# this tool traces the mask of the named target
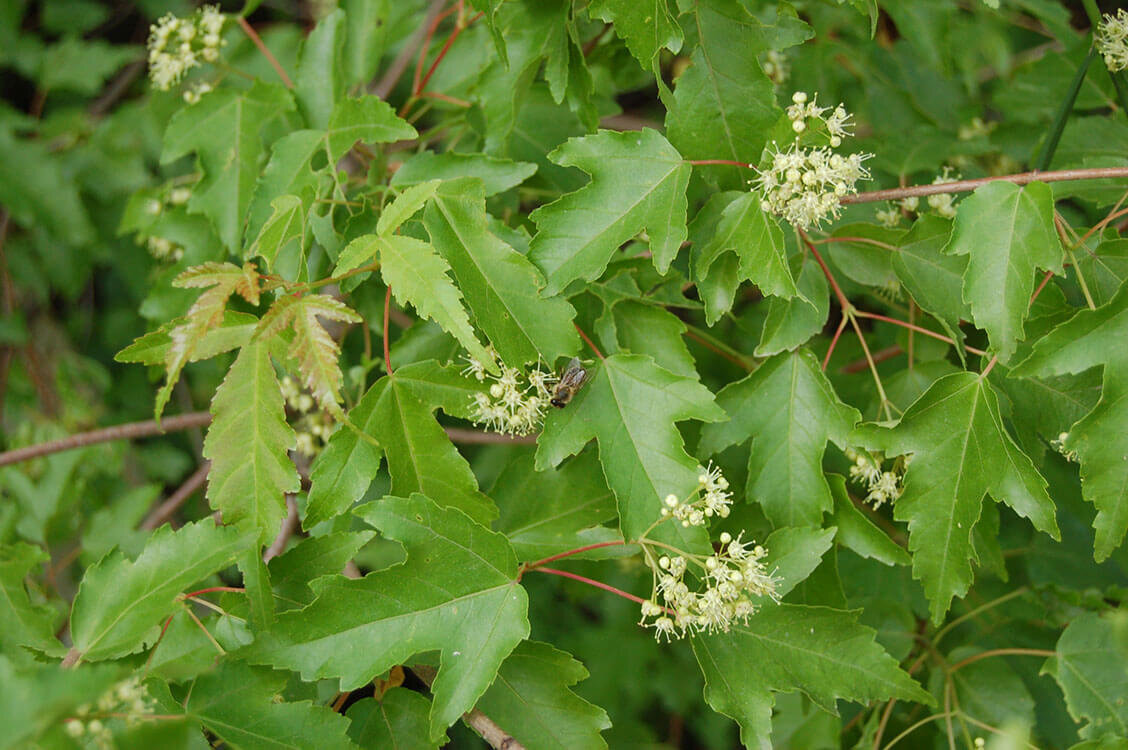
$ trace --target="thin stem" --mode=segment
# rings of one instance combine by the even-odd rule
[[[390,355],[389,336],[389,317],[391,302],[392,290],[390,284],[386,291],[383,319],[383,351],[385,366],[387,372],[389,376],[393,374]]]
[[[945,712],[926,717],[916,722],[908,727],[889,742],[889,744],[885,745],[884,750],[888,750],[894,746],[902,739],[910,734],[920,727],[932,722],[950,717],[949,712]],[[875,743],[875,748],[879,746]]]
[[[287,88],[294,89],[294,84],[285,71],[279,62],[266,46],[252,26],[240,15],[237,19],[240,26],[254,44],[269,62],[281,79]]]
[[[1102,167],[1098,168],[1058,170],[1039,172],[1029,172],[965,180],[949,183],[921,185],[865,192],[844,196],[839,200],[840,204],[845,205],[897,200],[910,197],[922,197],[935,194],[972,191],[990,182],[1003,181],[1024,185],[1034,181],[1049,182],[1128,177],[1128,167]]]
[[[181,506],[205,484],[211,466],[210,461],[205,461],[187,480],[162,503],[151,511],[142,522],[138,528],[142,530],[154,530],[170,519]]]
[[[886,316],[861,310],[856,310],[854,314],[858,317],[876,320],[900,326],[908,329],[956,346],[956,342],[951,338],[917,325]],[[964,349],[969,352],[981,356],[985,356],[987,352],[965,344]]]
[[[826,354],[822,363],[822,370],[825,371],[827,367],[841,335],[848,321],[847,315],[842,315],[840,322],[831,341]]]
[[[525,571],[532,570],[551,562],[588,551],[596,549],[614,546],[624,546],[629,543],[621,539],[616,541],[592,544],[569,550],[529,563],[524,566]]]
[[[862,237],[844,236],[840,237],[836,236],[832,236],[823,238],[811,240],[812,244],[823,244],[837,242],[848,242],[873,245],[891,251],[899,251],[900,248],[893,245],[868,238]]]
[[[881,407],[887,418],[892,416],[889,408],[890,402],[885,392],[879,373],[877,372],[876,365],[869,350],[868,345],[858,323],[853,310],[850,310],[847,316],[858,338],[868,365],[873,377],[879,397],[881,400]]]
[[[592,350],[600,360],[604,359],[604,356],[584,331],[583,331],[578,324],[574,324],[575,327],[579,334],[585,342]]]
[[[746,168],[752,168],[753,165],[738,161],[718,159],[707,159],[705,160],[683,160],[683,163],[696,166],[719,165],[736,166]]]
[[[1040,649],[1016,648],[1003,648],[983,652],[966,658],[952,665],[949,670],[949,674],[959,670],[963,667],[984,659],[999,656],[1016,655],[1037,656],[1047,658],[1053,657],[1057,655],[1056,651]]]
[[[821,255],[815,247],[806,233],[800,230],[800,236],[809,249],[819,265],[831,286],[838,300],[844,315],[849,315],[852,307]]]
[[[997,355],[991,357],[991,359],[980,374],[980,380],[985,379],[996,364],[997,362]]]
[[[1082,246],[1088,238],[1096,232],[1100,231],[1111,222],[1123,216],[1128,215],[1128,208],[1124,208],[1111,213],[1087,231],[1078,241],[1075,246]],[[1122,197],[1122,201],[1125,199]]]
[[[530,435],[515,436],[501,433],[485,432],[453,427],[444,427],[444,431],[451,440],[456,443],[473,445],[494,444],[536,444],[536,435]]]
[[[966,621],[975,617],[979,614],[1024,594],[1030,590],[1027,586],[1023,586],[995,599],[968,612],[952,621],[946,625],[934,635],[931,642],[933,647],[936,647],[945,635],[953,629]]]
[[[459,24],[448,38],[441,50],[425,75],[422,79],[415,94],[417,97],[421,94],[427,85],[439,65],[445,57],[450,48],[453,43],[462,32],[466,28],[484,15],[480,12],[464,24]]]
[[[198,617],[192,612],[190,606],[183,605],[184,610],[200,629],[211,643],[217,650],[220,655],[226,655],[226,651],[218,642]]]
[[[728,361],[747,371],[752,371],[756,370],[756,365],[739,352],[690,324],[686,323],[686,330],[684,335],[717,354]]]
[[[894,345],[874,352],[872,358],[875,363],[883,362],[893,358],[905,352],[899,345]],[[847,374],[857,373],[868,368],[868,364],[866,359],[862,358],[849,363],[839,368],[839,372]]]
[[[402,75],[406,71],[411,59],[422,42],[433,19],[441,12],[446,0],[432,0],[422,24],[416,30],[389,67],[385,73],[372,89],[372,93],[385,100],[395,87]]]
[[[190,592],[182,595],[182,599],[188,599],[208,593],[217,592],[245,593],[245,589],[239,587],[215,586]]]
[[[579,581],[604,590],[640,604],[647,600],[601,582],[569,572],[551,568],[541,567],[533,569],[537,572],[560,576]]]
[[[63,451],[70,450],[104,442],[154,436],[208,425],[211,421],[211,413],[204,411],[200,411],[165,418],[159,424],[154,420],[123,424],[73,435],[63,438],[0,453],[0,467]]]

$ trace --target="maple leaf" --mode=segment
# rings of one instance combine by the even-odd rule
[[[156,396],[155,413],[158,420],[184,365],[191,360],[196,349],[209,331],[223,323],[228,298],[237,293],[252,305],[258,305],[260,294],[259,277],[253,264],[248,262],[241,267],[229,263],[209,262],[186,270],[173,281],[173,285],[182,288],[205,288],[184,317],[184,321],[169,331],[170,342],[165,355],[166,381]]]
[[[623,38],[631,53],[645,69],[655,68],[657,55],[664,47],[675,54],[680,50],[683,36],[677,21],[670,13],[666,0],[648,0],[644,3],[633,0],[596,0],[588,6],[588,15],[614,24],[617,35]]]
[[[493,502],[479,491],[473,472],[436,420],[433,413],[441,404],[448,413],[467,417],[473,386],[453,368],[441,368],[432,360],[397,368],[394,373],[377,381],[349,413],[348,418],[357,430],[375,439],[387,457],[392,492],[404,495],[420,492],[434,498],[443,507],[456,507],[480,523],[487,523],[498,514]],[[363,496],[380,466],[380,450],[362,440],[352,429],[336,431],[313,467],[310,497],[305,523],[307,528],[342,513]],[[435,393],[445,389],[455,391],[454,396]]]
[[[340,576],[322,577],[311,584],[318,597],[305,609],[279,614],[275,626],[240,653],[252,662],[299,670],[305,679],[338,678],[344,691],[358,688],[394,665],[406,663],[415,653],[441,651],[439,673],[432,686],[433,701],[429,734],[434,741],[485,693],[503,660],[529,633],[526,592],[517,584],[517,558],[503,535],[490,531],[455,508],[441,508],[420,493],[409,498],[387,497],[357,509],[357,514],[389,538],[404,544],[407,561],[356,580]]]
[[[1124,427],[1128,422],[1128,350],[1124,347],[1128,336],[1128,282],[1108,303],[1094,310],[1083,309],[1038,341],[1029,356],[1011,370],[1010,377],[1079,373],[1091,367],[1103,366],[1103,380],[1100,400],[1090,412],[1070,427],[1062,450],[1075,452],[1080,462],[1083,496],[1096,507],[1094,557],[1100,563],[1118,548],[1128,529],[1128,459],[1128,432]]]
[[[679,153],[657,132],[646,127],[642,131],[621,132],[601,131],[594,135],[570,139],[548,155],[558,165],[579,167],[592,176],[590,184],[534,211],[530,216],[539,228],[530,245],[529,256],[546,274],[546,293],[555,295],[575,279],[592,280],[600,276],[619,247],[645,229],[648,233],[655,267],[664,274],[686,237],[686,190],[691,170]]]
[[[213,461],[208,475],[207,498],[212,507],[220,512],[226,524],[236,523],[246,519],[259,530],[259,543],[269,543],[277,534],[286,515],[285,495],[301,488],[299,475],[287,452],[296,446],[296,434],[286,421],[285,404],[270,355],[268,342],[260,338],[244,346],[214,396],[211,407],[213,418],[204,442],[203,456]]]
[[[342,413],[339,404],[341,400],[340,390],[343,380],[338,361],[339,345],[323,326],[318,318],[346,323],[359,323],[362,319],[345,304],[327,295],[310,294],[301,296],[287,295],[278,299],[262,318],[255,338],[269,339],[288,327],[292,327],[294,335],[287,354],[296,361],[305,386],[319,405],[326,410],[337,415]]]
[[[994,181],[982,186],[960,203],[950,239],[944,250],[948,254],[969,256],[963,279],[963,298],[970,307],[976,325],[986,330],[991,344],[1001,361],[1007,361],[1024,335],[1023,322],[1028,310],[1034,286],[1034,271],[1041,267],[1062,274],[1063,250],[1053,224],[1053,192],[1046,183],[1034,182],[1022,187],[1005,181]]]
[[[1115,742],[1128,733],[1128,707],[1123,696],[1128,693],[1128,615],[1121,609],[1102,613],[1086,612],[1079,615],[1065,628],[1055,648],[1056,654],[1045,662],[1040,673],[1052,675],[1063,691],[1070,714],[1076,721],[1088,720],[1080,729],[1081,737],[1089,739],[1108,738]]]
[[[862,703],[896,697],[932,705],[934,699],[897,666],[897,662],[874,641],[875,631],[857,623],[857,614],[821,607],[784,604],[764,607],[744,625],[736,625],[729,633],[691,638],[693,649],[706,680],[705,699],[715,710],[737,720],[741,727],[741,739],[745,746],[771,750],[773,693],[799,690],[827,712],[837,714],[836,699],[844,699]]]
[[[617,500],[623,535],[629,540],[636,539],[660,518],[661,502],[669,493],[685,499],[697,489],[701,465],[684,451],[683,440],[674,423],[689,419],[718,422],[725,414],[714,402],[712,394],[695,379],[675,374],[658,366],[650,356],[615,354],[592,366],[586,383],[566,409],[556,411],[547,418],[535,461],[539,470],[558,465],[565,457],[579,452],[590,439],[596,438],[605,477]],[[665,524],[659,529],[681,529],[678,524]]]
[[[542,297],[543,277],[537,267],[490,231],[483,184],[473,177],[444,182],[425,212],[424,224],[436,249],[449,264],[479,327],[486,333],[502,360],[511,366],[522,367],[527,363],[537,361],[552,363],[559,357],[575,355],[581,344],[572,322],[576,312],[566,300]]]
[[[885,455],[914,455],[904,477],[904,492],[894,505],[894,519],[908,522],[914,577],[922,580],[934,622],[940,623],[953,597],[965,594],[973,579],[970,561],[976,557],[972,544],[972,532],[980,518],[986,493],[1030,520],[1037,529],[1060,539],[1054,506],[1046,491],[1046,482],[1004,428],[997,397],[988,383],[975,373],[961,372],[941,377],[911,405],[893,429],[870,424],[857,428],[852,437],[864,446],[885,451]]]
[[[760,503],[775,526],[820,526],[823,513],[833,509],[833,499],[822,470],[822,460],[827,441],[831,440],[845,449],[850,431],[862,417],[856,410],[840,401],[823,373],[815,355],[806,348],[793,353],[779,355],[765,362],[746,378],[728,385],[717,394],[717,402],[729,415],[729,421],[704,426],[698,450],[700,454],[713,455],[730,446],[753,439],[746,497]]]

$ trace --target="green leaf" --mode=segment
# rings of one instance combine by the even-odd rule
[[[539,228],[530,246],[530,258],[546,273],[547,293],[555,294],[577,279],[590,281],[600,276],[619,247],[644,230],[648,233],[655,267],[664,274],[686,237],[686,191],[691,168],[665,138],[649,128],[640,131],[622,132],[601,131],[594,135],[570,139],[548,156],[556,165],[578,167],[592,176],[590,184],[532,212],[531,217]]]
[[[1128,329],[1128,284],[1123,284],[1118,294],[1105,305],[1095,310],[1083,309],[1039,340],[1028,357],[1011,370],[1011,377],[1079,373],[1091,367],[1104,365],[1101,399],[1086,416],[1070,427],[1063,450],[1075,452],[1080,461],[1083,495],[1099,510],[1093,524],[1096,531],[1094,554],[1096,561],[1103,561],[1119,547],[1128,528],[1128,462],[1123,459],[1128,453],[1128,433],[1122,428],[1128,421],[1128,356],[1124,344]]]
[[[758,501],[775,526],[820,526],[823,513],[834,509],[831,493],[821,467],[827,440],[846,448],[850,431],[862,417],[857,411],[841,402],[823,373],[815,355],[806,348],[793,353],[777,355],[745,378],[727,386],[717,394],[717,403],[729,414],[729,421],[703,427],[698,453],[712,455],[754,437],[749,462],[748,499]]]
[[[253,244],[243,256],[248,259],[258,255],[266,259],[268,269],[273,269],[275,260],[282,248],[295,239],[304,250],[304,243],[306,211],[301,199],[292,195],[282,195],[270,202],[274,213],[266,221]]]
[[[222,322],[207,331],[197,341],[188,358],[188,362],[205,360],[240,347],[247,343],[258,325],[258,318],[249,314],[226,310]],[[113,356],[115,361],[125,363],[138,363],[148,365],[160,365],[165,362],[172,344],[171,331],[185,322],[184,318],[177,318],[149,333],[139,337],[131,344]]]
[[[1052,189],[1044,183],[1034,182],[1022,187],[1003,181],[995,181],[982,186],[960,203],[951,238],[944,251],[948,254],[969,256],[963,279],[963,298],[970,307],[976,325],[986,330],[992,346],[1001,361],[1006,362],[1024,336],[1023,324],[1034,288],[1034,270],[1041,268],[1063,274],[1063,250],[1053,224],[1054,205]]]
[[[836,474],[825,476],[835,502],[833,522],[837,528],[836,541],[861,556],[876,560],[890,566],[897,565],[908,565],[912,562],[909,554],[892,540],[857,507],[849,496],[845,478]]]
[[[384,236],[392,234],[406,221],[419,211],[434,195],[441,181],[434,180],[410,186],[382,211],[377,224],[377,233]]]
[[[272,204],[277,198],[287,195],[300,196],[307,216],[313,198],[322,195],[332,180],[325,170],[314,171],[312,166],[315,156],[325,153],[326,133],[318,130],[296,130],[278,139],[271,147],[271,157],[257,182],[247,218],[246,238],[258,237],[264,224],[273,212]]]
[[[54,236],[72,244],[88,243],[94,235],[94,229],[80,198],[77,186],[64,173],[61,161],[53,157],[46,144],[40,141],[14,138],[7,128],[0,127],[0,202],[9,212],[14,222],[25,227],[39,226]]]
[[[253,530],[218,526],[209,518],[172,531],[170,527],[162,527],[153,533],[140,556],[134,561],[127,560],[118,552],[113,552],[87,569],[74,601],[71,616],[71,631],[74,647],[86,662],[117,658],[135,652],[158,636],[162,620],[176,610],[178,597],[188,586],[230,565],[239,554],[254,544],[257,534]]]
[[[621,526],[625,539],[635,540],[659,517],[662,500],[670,493],[684,499],[697,490],[700,464],[685,452],[683,440],[674,423],[690,419],[713,421],[723,419],[725,413],[714,403],[712,394],[697,381],[662,369],[648,356],[616,354],[589,368],[588,380],[567,407],[548,416],[540,440],[535,464],[539,470],[555,466],[568,456],[579,452],[592,437],[599,443],[599,455],[606,479],[618,502]]]
[[[420,494],[408,498],[386,497],[361,509],[358,514],[389,538],[405,544],[407,562],[354,580],[339,576],[322,578],[311,584],[319,597],[305,609],[281,614],[274,629],[258,637],[244,653],[252,663],[266,663],[300,671],[305,679],[340,678],[342,690],[358,688],[389,668],[425,651],[441,651],[441,666],[432,687],[430,738],[438,741],[447,727],[473,706],[493,680],[503,660],[529,632],[526,592],[516,584],[517,560],[505,537],[481,526],[456,509],[442,509]]]
[[[220,512],[226,523],[249,522],[258,532],[260,544],[269,544],[277,534],[287,513],[285,495],[300,490],[299,475],[287,452],[296,446],[296,434],[286,421],[284,399],[271,361],[268,343],[260,339],[243,347],[213,399],[211,409],[213,420],[204,441],[203,455],[212,461],[207,488],[207,497],[211,506]]]
[[[48,605],[32,603],[25,585],[25,580],[36,567],[49,560],[49,555],[38,547],[21,542],[0,547],[0,598],[5,603],[0,609],[0,644],[8,654],[17,655],[23,646],[57,656],[63,647],[55,637],[57,615]]]
[[[971,313],[962,297],[962,280],[969,261],[963,257],[943,254],[942,250],[949,242],[953,222],[936,216],[924,215],[917,220],[910,231],[900,239],[898,252],[892,253],[892,264],[898,278],[917,304],[926,312],[934,316],[947,330],[950,336],[958,341],[962,340],[959,325],[960,319],[971,319]],[[957,347],[962,357],[963,347]]]
[[[489,366],[495,360],[477,340],[462,302],[462,294],[447,274],[451,267],[430,243],[410,237],[394,235],[370,240],[378,250],[381,274],[386,284],[391,286],[393,295],[400,304],[410,303],[421,316],[432,319],[458,340],[471,356]],[[342,264],[348,250],[342,253]]]
[[[894,519],[909,523],[909,548],[913,555],[913,576],[923,582],[933,621],[939,624],[953,597],[964,595],[972,582],[971,560],[975,557],[970,536],[981,515],[984,495],[989,493],[996,502],[1004,502],[1019,515],[1028,518],[1037,529],[1059,539],[1053,503],[1046,491],[1046,482],[1004,428],[996,396],[990,385],[974,373],[960,372],[940,378],[905,413],[899,423],[891,429],[866,424],[856,430],[853,437],[867,447],[884,450],[887,456],[913,454],[913,459],[904,477],[904,492],[894,505]]]
[[[397,687],[386,691],[380,699],[366,698],[355,703],[348,708],[345,716],[350,720],[349,737],[361,748],[380,748],[391,747],[397,750],[433,750],[445,741],[445,737],[437,742],[428,740],[428,729],[431,704],[423,695],[403,687]]]
[[[1076,257],[1078,271],[1086,279],[1095,303],[1100,307],[1112,299],[1128,276],[1128,238],[1103,241],[1094,252],[1079,252]]]
[[[89,665],[77,670],[63,670],[56,664],[31,663],[23,665],[17,664],[6,654],[0,654],[0,713],[5,719],[4,733],[0,733],[0,748],[13,750],[34,747],[68,747],[59,742],[57,728],[65,719],[74,715],[78,706],[94,703],[123,676],[120,665]],[[36,741],[52,729],[56,731],[51,744]]]
[[[343,26],[345,19],[345,11],[337,8],[323,17],[304,42],[295,80],[295,98],[308,126],[312,128],[324,129],[328,126],[336,105],[344,93],[342,56],[344,39]]]
[[[169,331],[170,344],[165,356],[166,382],[158,392],[155,402],[155,415],[159,419],[184,366],[191,358],[209,330],[221,324],[224,319],[227,301],[234,294],[238,294],[255,306],[259,301],[258,275],[252,263],[247,263],[241,268],[229,263],[209,262],[186,270],[174,279],[173,286],[185,288],[205,288],[185,316],[184,322]]]
[[[718,256],[731,250],[740,258],[739,275],[742,280],[750,280],[766,295],[789,298],[799,294],[788,264],[787,251],[782,232],[774,219],[767,216],[761,208],[758,195],[744,191],[723,209],[714,235],[701,250],[694,271],[701,276],[708,276],[709,269]]]
[[[269,576],[281,609],[295,609],[310,603],[315,598],[308,583],[321,576],[341,573],[345,566],[374,535],[371,531],[357,532],[341,532],[305,538],[269,562]]]
[[[752,15],[742,4],[719,0],[695,0],[692,4],[695,11],[689,22],[694,28],[698,42],[690,57],[690,65],[677,80],[665,121],[669,139],[687,159],[725,159],[747,164],[758,164],[770,130],[783,113],[776,105],[773,84],[763,72],[757,57],[768,49],[780,50],[799,43],[813,35],[813,31],[796,17],[779,15],[765,22]],[[734,167],[709,165],[700,167],[707,179],[717,181],[723,189],[747,189],[746,181],[752,176],[749,171]]]
[[[788,527],[777,529],[764,540],[764,546],[768,551],[768,555],[765,559],[765,565],[777,579],[776,592],[778,596],[783,597],[808,578],[820,564],[825,553],[831,548],[836,532],[835,528]]]
[[[391,477],[391,492],[404,495],[419,492],[435,498],[442,507],[457,507],[480,523],[487,523],[498,515],[493,503],[478,491],[477,481],[470,467],[436,421],[433,412],[439,405],[434,398],[420,398],[414,378],[427,378],[434,365],[431,361],[398,368],[394,375],[379,379],[350,412],[349,419],[355,427],[378,441],[386,456]],[[379,467],[379,452],[371,447],[361,448],[363,441],[341,429],[334,435],[325,451],[328,455],[318,461],[305,522],[306,528],[344,512],[363,495]]]
[[[283,87],[257,82],[244,93],[225,88],[209,93],[196,105],[182,109],[172,118],[165,132],[161,163],[169,163],[195,151],[197,155],[197,165],[203,176],[194,188],[188,205],[190,211],[208,216],[229,253],[239,254],[244,219],[251,202],[259,172],[258,161],[263,149],[260,131],[266,122],[293,108],[292,98]]]
[[[664,48],[676,53],[680,50],[683,38],[682,31],[668,9],[667,0],[648,0],[642,3],[631,0],[596,0],[588,6],[588,15],[613,24],[617,35],[623,38],[628,48],[645,70],[656,69],[658,53]]]
[[[572,322],[576,312],[566,300],[542,297],[543,277],[534,265],[490,231],[482,183],[472,177],[444,182],[425,212],[424,224],[435,248],[449,264],[477,324],[486,334],[503,361],[519,368],[532,361],[554,363],[558,357],[575,355],[581,344]]]
[[[292,327],[294,335],[287,354],[296,361],[305,386],[319,405],[332,413],[339,413],[343,378],[338,362],[339,344],[324,328],[318,318],[345,323],[359,323],[362,319],[341,301],[327,295],[308,294],[301,296],[288,295],[279,298],[261,320],[256,338],[267,341],[287,327]]]
[[[398,117],[392,107],[379,97],[363,96],[358,98],[347,98],[340,101],[334,109],[328,128],[329,155],[334,164],[359,141],[365,143],[386,143],[416,138],[418,134],[414,127]]]
[[[796,277],[798,295],[790,298],[769,298],[767,313],[762,332],[754,353],[758,357],[766,357],[796,349],[821,330],[826,323],[829,313],[829,289],[825,276],[815,262],[802,262]]]
[[[185,716],[201,723],[211,732],[234,747],[267,750],[304,747],[350,750],[355,747],[347,736],[348,720],[326,706],[309,701],[290,702],[277,700],[287,683],[286,675],[224,659],[215,671],[201,676],[194,681],[183,706]]]
[[[525,747],[570,749],[577,748],[604,748],[608,745],[599,734],[612,725],[604,710],[580,698],[568,687],[588,677],[587,669],[568,654],[547,644],[534,641],[524,641],[503,662],[493,683],[476,706]]]
[[[1079,732],[1083,738],[1122,737],[1128,733],[1128,705],[1123,699],[1128,693],[1128,617],[1123,610],[1114,610],[1101,615],[1092,612],[1079,615],[1066,627],[1055,648],[1057,655],[1047,660],[1040,672],[1054,677],[1064,694],[1070,715],[1078,722],[1085,721]]]
[[[659,366],[678,375],[698,379],[698,375],[694,360],[685,342],[686,325],[681,319],[666,309],[657,305],[643,303],[635,299],[618,299],[596,322],[595,329],[608,354],[626,352],[651,356]]]
[[[766,607],[750,618],[747,625],[738,625],[726,634],[694,637],[690,642],[706,680],[705,699],[714,709],[736,720],[741,726],[741,741],[748,747],[771,749],[771,715],[775,692],[800,691],[825,711],[837,716],[836,699],[844,699],[861,703],[897,698],[933,705],[934,699],[897,666],[896,661],[874,642],[875,631],[857,623],[856,615],[827,608],[783,604]]]
[[[603,480],[594,452],[585,452],[558,469],[536,472],[532,454],[524,454],[510,461],[489,492],[500,509],[500,515],[494,529],[506,534],[521,561],[533,561],[583,546],[621,539],[616,531],[599,525],[615,516],[614,498]]]
[[[476,177],[482,181],[486,197],[501,193],[518,185],[537,172],[536,164],[511,160],[478,153],[467,153],[422,151],[405,161],[392,178],[391,185],[398,188],[435,179],[446,180],[455,180],[462,177]]]

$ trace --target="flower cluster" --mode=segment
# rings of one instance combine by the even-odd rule
[[[472,421],[496,432],[514,435],[526,435],[536,431],[543,422],[546,409],[552,396],[551,386],[558,380],[553,374],[534,368],[525,375],[518,369],[502,364],[500,376],[487,373],[484,363],[472,357],[466,357],[468,364],[462,374],[474,377],[478,382],[493,381],[487,392],[479,392],[472,395],[473,412]]]
[[[296,453],[311,459],[320,453],[332,433],[333,424],[328,414],[319,408],[311,394],[302,390],[297,381],[286,375],[280,382],[281,390],[286,401],[287,406],[296,416],[293,422],[297,440]]]
[[[683,527],[704,525],[707,519],[716,516],[724,519],[730,514],[731,493],[727,491],[729,486],[728,482],[722,475],[719,468],[713,467],[711,463],[698,477],[698,487],[690,497],[695,499],[680,500],[675,494],[666,495],[661,512],[663,517],[672,517],[681,522]]]
[[[728,632],[734,621],[744,622],[757,611],[759,600],[766,596],[778,602],[776,587],[778,579],[768,572],[763,562],[767,552],[762,546],[742,541],[743,532],[734,539],[727,531],[719,536],[719,551],[705,558],[689,555],[663,555],[656,560],[654,595],[641,605],[641,626],[654,628],[656,638],[670,640],[694,633]],[[692,565],[697,568],[704,587],[702,591],[692,591],[685,580],[685,575]]]
[[[182,19],[168,13],[150,27],[148,43],[148,58],[150,79],[156,88],[167,91],[179,82],[188,71],[204,62],[214,62],[219,57],[219,49],[224,43],[220,36],[226,17],[213,5],[205,5],[199,9],[192,18]]]
[[[1128,11],[1122,8],[1117,11],[1116,16],[1105,14],[1099,24],[1095,35],[1097,50],[1102,55],[1107,68],[1111,72],[1116,72],[1128,68]]]
[[[100,718],[111,714],[115,716],[123,716],[128,724],[134,724],[153,712],[155,704],[136,676],[119,683],[102,695],[94,705],[85,704],[76,708],[75,716],[65,721],[64,728],[65,733],[74,739],[87,738],[98,748],[112,748],[114,744],[111,730]]]
[[[766,76],[771,80],[774,85],[780,86],[786,82],[790,75],[790,65],[785,55],[781,51],[770,49],[765,54],[761,62],[762,69]]]
[[[903,214],[920,213],[920,198],[913,196],[898,201],[894,204],[887,204],[886,208],[877,210],[875,214],[877,220],[885,226],[892,227],[898,224]],[[932,212],[941,217],[951,219],[956,216],[956,208],[954,204],[955,196],[950,193],[941,193],[927,196],[927,203]],[[941,174],[934,178],[932,184],[945,184],[957,182],[962,178],[959,174],[952,175],[952,168],[945,166]]]
[[[889,470],[883,470],[884,457],[880,452],[875,454],[846,450],[846,456],[854,462],[849,471],[851,479],[866,488],[868,492],[865,501],[872,504],[874,509],[880,508],[885,502],[893,502],[902,495],[904,489],[903,482],[904,473],[911,461],[911,455],[906,455],[895,458]]]
[[[840,103],[828,116],[829,108],[817,106],[817,97],[809,99],[805,92],[796,92],[786,112],[797,138],[782,152],[774,141],[769,148],[770,163],[753,182],[763,195],[761,204],[764,211],[780,216],[797,228],[809,230],[829,218],[837,218],[840,212],[840,198],[855,192],[858,179],[869,179],[869,172],[861,165],[871,154],[856,153],[844,156],[834,151],[850,133],[852,117]],[[811,122],[826,139],[828,145],[819,147],[803,147],[799,136],[811,128]]]

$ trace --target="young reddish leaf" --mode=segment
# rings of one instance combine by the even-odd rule
[[[186,270],[173,281],[175,287],[205,289],[185,315],[184,321],[169,332],[170,344],[165,354],[166,382],[156,396],[155,415],[159,419],[185,364],[189,362],[204,336],[212,329],[220,325],[224,319],[227,301],[234,294],[238,294],[254,306],[259,303],[260,288],[258,275],[252,263],[245,263],[241,268],[230,263],[209,262]]]

